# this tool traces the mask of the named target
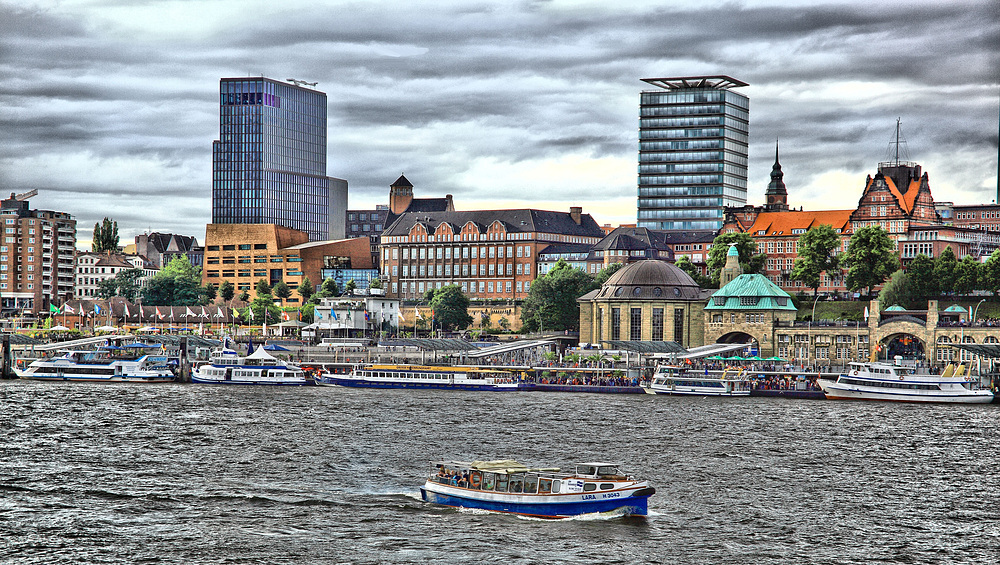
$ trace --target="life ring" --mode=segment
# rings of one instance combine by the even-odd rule
[[[904,376],[899,376],[899,380],[904,380]]]
[[[475,471],[470,474],[469,482],[471,487],[476,489],[480,488],[482,479],[481,472]]]
[[[856,376],[858,373],[858,371],[857,370],[853,370],[851,374]]]

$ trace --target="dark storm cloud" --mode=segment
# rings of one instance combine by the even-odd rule
[[[317,82],[329,98],[329,174],[350,180],[352,206],[384,201],[390,183],[404,171],[422,195],[454,194],[466,209],[482,198],[565,199],[634,195],[638,95],[643,77],[725,74],[750,82],[751,112],[750,198],[756,200],[768,180],[775,138],[780,138],[786,175],[801,187],[832,169],[867,175],[882,156],[899,115],[915,158],[960,152],[981,160],[995,158],[997,69],[1000,65],[1000,19],[996,2],[927,3],[911,6],[866,3],[771,7],[741,4],[668,4],[651,8],[563,7],[553,2],[430,4],[353,3],[331,6],[319,3],[255,17],[230,16],[196,34],[161,32],[158,21],[142,33],[109,19],[113,10],[162,7],[163,3],[108,1],[76,13],[0,6],[0,127],[4,133],[0,190],[9,185],[40,187],[87,225],[113,211],[122,226],[150,227],[143,217],[166,201],[178,203],[158,214],[184,233],[202,234],[209,215],[212,140],[218,135],[217,79],[259,73],[281,80],[289,76]],[[616,184],[600,190],[567,182],[545,187],[528,177],[500,190],[478,170],[484,160],[510,166],[571,155],[628,162]],[[966,187],[981,185],[982,169],[943,166],[932,174]],[[198,4],[210,18],[214,3],[179,2],[176,9]],[[866,88],[888,90],[888,94],[864,96]]]

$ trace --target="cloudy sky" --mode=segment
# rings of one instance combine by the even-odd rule
[[[643,78],[723,74],[751,84],[741,90],[751,98],[749,199],[761,204],[778,137],[790,204],[816,210],[854,207],[866,179],[889,154],[897,117],[901,119],[907,157],[924,165],[935,199],[967,204],[993,201],[997,190],[998,107],[1000,103],[1000,4],[997,0],[895,1],[848,0],[642,1],[623,0],[338,2],[285,0],[0,0],[0,193],[40,190],[31,207],[66,211],[78,218],[80,247],[88,247],[94,223],[107,215],[118,221],[123,242],[144,231],[169,231],[203,238],[211,213],[211,144],[218,134],[218,78],[249,75],[317,81],[329,99],[328,174],[349,180],[352,209],[386,202],[389,184],[404,172],[419,196],[454,195],[458,209],[534,207],[564,210],[579,204],[601,223],[635,222],[638,104]]]

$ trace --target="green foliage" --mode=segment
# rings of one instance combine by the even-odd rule
[[[934,276],[938,285],[939,291],[943,293],[949,293],[954,291],[956,278],[956,270],[958,262],[953,250],[948,245],[935,261],[934,268]]]
[[[955,270],[955,292],[960,295],[966,295],[970,294],[979,287],[979,283],[981,266],[971,255],[967,255],[963,260],[957,263]]]
[[[910,286],[910,295],[915,302],[922,302],[938,294],[938,282],[934,274],[935,261],[924,254],[919,254],[913,259],[912,259],[906,269]],[[1000,261],[996,264],[1000,265]]]
[[[264,281],[259,281],[256,287],[257,295],[248,307],[253,313],[252,324],[263,324],[266,316],[266,321],[268,325],[280,322],[281,317],[280,310],[274,303],[269,287]],[[267,287],[268,292],[261,293],[260,290]],[[246,321],[249,317],[243,319]],[[263,287],[261,283],[264,283]]]
[[[383,285],[382,281],[378,278],[375,278],[370,281],[369,286],[370,289],[382,289]]]
[[[829,225],[822,225],[808,230],[800,236],[797,245],[797,257],[791,274],[791,278],[814,290],[814,297],[818,292],[821,280],[821,275],[824,271],[831,275],[838,267],[839,263],[836,251],[841,245],[840,235]]]
[[[272,289],[273,295],[284,300],[286,300],[291,297],[292,293],[292,289],[283,281],[279,281]]]
[[[329,298],[338,296],[340,292],[339,288],[334,278],[331,277],[324,280],[321,285],[319,293],[317,293],[316,298]]]
[[[511,326],[510,321],[505,317],[501,317],[498,321],[498,325],[501,329],[505,331],[509,331]]]
[[[118,250],[119,239],[117,222],[105,217],[102,222],[95,224],[94,228],[92,249],[94,253],[116,253]]]
[[[911,286],[909,282],[909,277],[901,268],[892,274],[890,278],[883,287],[878,296],[879,302],[883,307],[888,307],[894,305],[900,305],[906,308],[910,308],[912,303]]]
[[[468,313],[469,299],[461,290],[458,285],[446,285],[434,292],[430,304],[433,310],[435,326],[447,331],[452,331],[465,328],[472,324],[473,320]]]
[[[841,259],[843,265],[847,266],[848,272],[845,282],[848,289],[855,291],[867,288],[870,296],[874,287],[881,284],[894,272],[899,268],[897,247],[895,243],[881,227],[876,225],[860,228],[852,235],[847,253]]]
[[[237,297],[239,301],[244,303],[248,302],[250,296],[248,291],[246,290],[242,290]]]
[[[302,299],[302,303],[305,304],[309,302],[314,293],[313,284],[309,278],[306,275],[296,289],[296,291]]]
[[[270,284],[266,280],[260,279],[255,285],[254,289],[257,296],[265,295],[271,295],[272,290]]]
[[[356,289],[356,284],[353,278],[345,282],[344,294],[348,295],[352,295],[354,290]]]
[[[218,293],[221,298],[227,303],[232,300],[235,296],[235,288],[233,284],[228,280],[224,280],[219,286]]]
[[[492,318],[488,313],[484,312],[480,316],[480,327],[484,329],[488,329],[492,327]]]
[[[595,283],[599,286],[603,285],[612,275],[620,270],[624,265],[621,263],[616,262],[609,265],[600,270],[595,276],[594,279]]]
[[[301,321],[308,324],[314,322],[315,309],[315,305],[311,303],[304,303],[300,310],[301,314]]]
[[[190,306],[204,303],[204,290],[201,284],[201,278],[200,269],[191,265],[186,256],[182,255],[176,257],[149,280],[142,292],[143,302],[150,305],[177,306]]]
[[[687,255],[683,255],[674,262],[675,266],[679,268],[690,276],[702,288],[718,288],[718,282],[713,280],[709,277],[701,274],[700,270],[690,259]]]
[[[739,262],[745,274],[760,273],[766,262],[766,254],[758,252],[757,245],[749,233],[732,232],[718,235],[715,239],[709,252],[707,261],[708,275],[714,282],[714,286],[718,286],[721,270],[725,265],[730,244],[735,243],[739,256]]]
[[[984,264],[981,273],[981,288],[990,291],[996,296],[1000,287],[1000,249],[996,249],[990,256]]]
[[[98,282],[97,297],[105,300],[117,295],[118,287],[116,279],[105,279]]]
[[[217,289],[213,283],[208,283],[204,286],[203,291],[207,300],[211,302],[215,300],[218,294]]]
[[[599,286],[583,271],[572,268],[564,260],[559,260],[550,272],[536,279],[532,284],[528,295],[522,307],[522,323],[528,331],[546,330],[550,331],[579,330],[579,305],[576,299]]]

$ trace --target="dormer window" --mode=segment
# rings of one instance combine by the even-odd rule
[[[740,302],[741,306],[753,306],[757,305],[759,301],[759,297],[752,296],[750,297],[741,297]]]
[[[713,304],[717,306],[724,306],[726,301],[726,297],[722,296],[717,296],[713,297]]]

